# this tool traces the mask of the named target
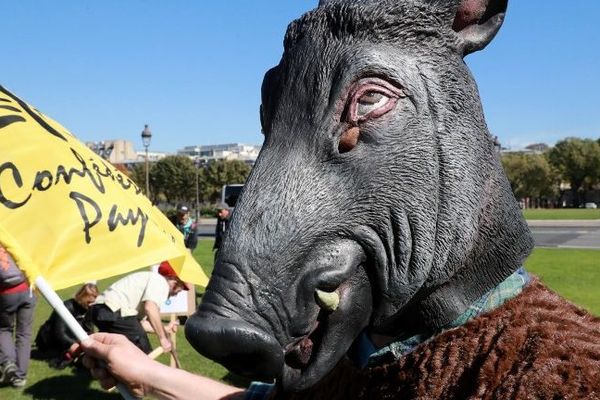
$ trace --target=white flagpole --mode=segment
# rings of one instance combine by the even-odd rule
[[[80,342],[88,338],[89,336],[65,306],[63,302],[57,294],[41,275],[35,279],[35,284],[36,286],[48,302],[58,314]],[[137,400],[138,398],[133,395],[125,385],[119,382],[116,386],[124,400]]]

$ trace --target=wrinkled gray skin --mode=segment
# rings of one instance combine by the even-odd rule
[[[237,372],[259,379],[276,379],[283,390],[299,391],[315,384],[342,358],[362,330],[391,336],[443,326],[519,267],[532,248],[532,239],[509,188],[484,120],[477,88],[462,56],[482,48],[494,37],[504,18],[507,0],[419,1],[364,1],[327,1],[289,26],[285,41],[285,52],[279,65],[265,74],[261,118],[265,137],[264,146],[236,208],[223,243],[214,273],[198,311],[186,324],[186,336],[197,350]],[[315,299],[315,288],[340,294],[340,306],[333,312],[321,309]],[[380,99],[373,107],[363,96]]]

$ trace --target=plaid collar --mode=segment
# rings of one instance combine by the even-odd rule
[[[529,283],[530,279],[529,275],[522,266],[497,286],[469,306],[469,308],[447,325],[434,331],[425,332],[405,338],[400,339],[380,349],[376,349],[369,339],[366,333],[361,334],[358,344],[359,349],[354,360],[361,368],[367,365],[374,365],[395,360],[411,352],[419,345],[428,341],[444,331],[464,325],[468,321],[481,314],[492,310],[498,307],[508,300],[520,294],[524,287]]]

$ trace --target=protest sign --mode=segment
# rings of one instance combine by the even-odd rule
[[[90,280],[101,279],[168,260],[183,280],[205,286],[208,279],[185,247],[181,233],[172,224],[144,195],[135,182],[81,143],[63,127],[0,86],[0,241],[13,256],[32,282],[41,274],[55,291]]]

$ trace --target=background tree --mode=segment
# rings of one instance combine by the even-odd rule
[[[137,163],[129,170],[128,175],[141,189],[145,188],[145,167],[144,163]]]
[[[534,200],[535,206],[540,206],[546,202],[543,201],[556,195],[558,188],[559,180],[556,173],[548,162],[546,157],[542,154],[514,153],[510,153],[502,155],[502,163],[516,198],[519,199],[530,198]]]
[[[238,160],[219,160],[209,164],[207,167],[202,170],[202,178],[204,185],[202,188],[204,199],[214,202],[218,202],[221,194],[222,186],[226,184],[232,184],[245,183],[246,180],[251,170],[250,166],[242,161]]]
[[[549,152],[548,155],[549,162],[559,171],[562,178],[570,184],[575,208],[580,205],[580,200],[579,191],[582,190],[585,198],[585,191],[590,189],[592,185],[600,181],[600,145],[597,141],[590,139],[568,138],[558,142]]]
[[[152,165],[150,172],[150,178],[151,192],[155,200],[161,193],[168,203],[185,202],[190,204],[195,197],[196,169],[191,159],[186,156],[167,156]]]

